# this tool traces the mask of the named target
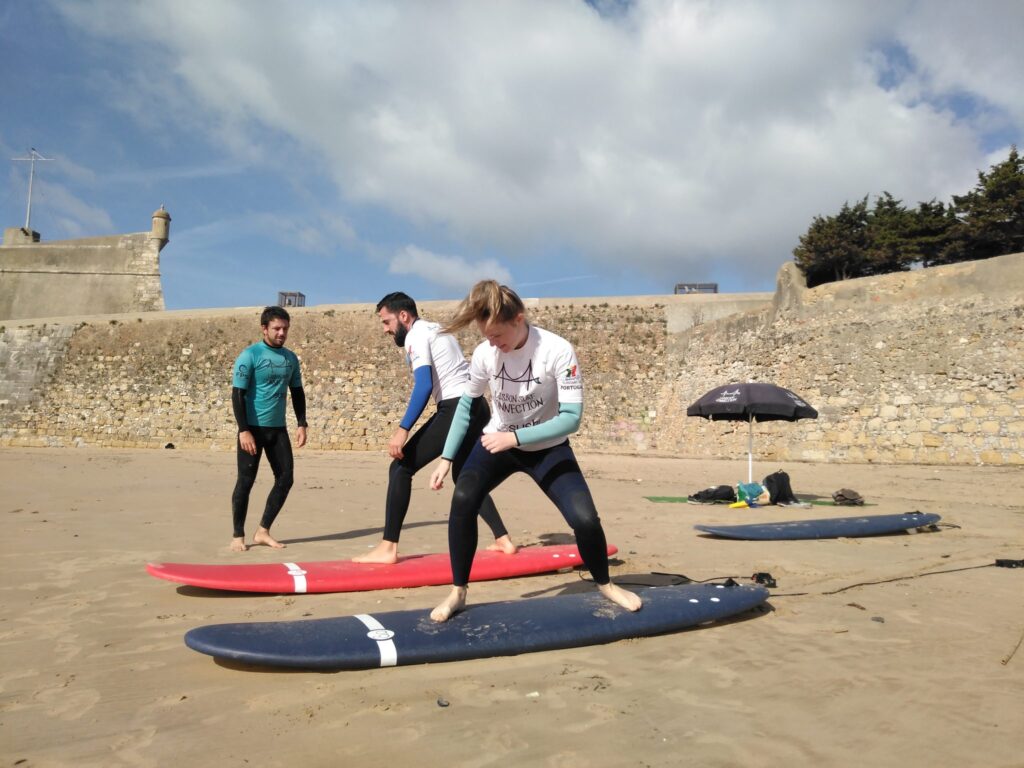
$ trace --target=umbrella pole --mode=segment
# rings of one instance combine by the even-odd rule
[[[748,483],[752,483],[752,425],[755,417],[751,415],[748,421]]]

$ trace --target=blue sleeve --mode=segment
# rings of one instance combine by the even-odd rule
[[[519,445],[527,445],[573,434],[579,429],[583,410],[583,403],[565,403],[559,402],[559,414],[546,422],[518,429],[515,433]]]
[[[452,461],[462,444],[469,426],[471,418],[471,407],[473,399],[470,395],[465,394],[461,397],[454,415],[442,453],[442,458]]]
[[[433,389],[431,366],[420,366],[414,370],[414,385],[406,412],[399,425],[404,429],[410,430],[422,413],[425,408]]]

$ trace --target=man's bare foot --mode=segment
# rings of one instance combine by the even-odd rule
[[[642,606],[642,601],[640,597],[634,593],[617,586],[611,582],[606,585],[598,585],[598,589],[604,597],[626,609],[634,612],[640,610]]]
[[[259,527],[254,535],[253,540],[254,544],[259,544],[274,548],[285,548],[286,545],[278,541],[271,536],[268,529],[261,527]]]
[[[398,543],[385,540],[382,540],[374,549],[363,555],[357,556],[352,558],[352,562],[365,563],[394,564],[398,562]]]
[[[247,550],[247,546],[244,541],[244,537],[233,537],[229,545],[230,551],[243,552]]]
[[[442,603],[432,610],[430,616],[435,622],[442,623],[447,621],[455,614],[464,609],[466,605],[467,591],[467,587],[453,587],[451,592],[447,598]]]
[[[490,545],[486,549],[490,551],[498,551],[509,555],[517,553],[518,548],[512,541],[509,535],[507,534],[498,538]]]

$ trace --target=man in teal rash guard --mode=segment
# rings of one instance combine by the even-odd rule
[[[233,365],[232,406],[238,429],[237,456],[238,475],[232,498],[232,509],[234,532],[230,547],[233,551],[246,551],[244,528],[250,493],[256,478],[261,455],[265,452],[276,480],[268,496],[262,520],[253,537],[253,543],[278,548],[286,546],[271,537],[269,530],[281,509],[293,484],[294,460],[285,418],[287,391],[291,391],[293,408],[298,424],[296,442],[298,447],[305,445],[307,437],[306,404],[297,355],[284,347],[290,326],[290,315],[281,306],[266,307],[261,316],[262,340],[244,349]]]
[[[396,345],[403,348],[414,377],[414,385],[406,412],[388,443],[387,450],[393,460],[389,472],[383,540],[369,552],[352,559],[357,562],[393,564],[397,562],[399,537],[410,502],[412,479],[418,470],[440,456],[455,410],[469,380],[469,366],[456,339],[448,334],[440,333],[438,324],[419,318],[415,301],[403,292],[387,294],[376,307],[385,332],[393,337]],[[479,507],[480,514],[492,531],[496,541],[488,548],[512,555],[516,550],[490,496],[485,496]],[[486,401],[480,399],[474,402],[467,428],[474,440],[491,417]],[[436,412],[410,438],[410,433],[432,396],[436,403]],[[453,456],[452,473],[457,476],[472,447],[472,440],[467,440],[465,449]]]

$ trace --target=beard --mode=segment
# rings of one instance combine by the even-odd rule
[[[397,347],[404,347],[404,343],[406,339],[408,331],[405,327],[399,324],[393,338]]]

